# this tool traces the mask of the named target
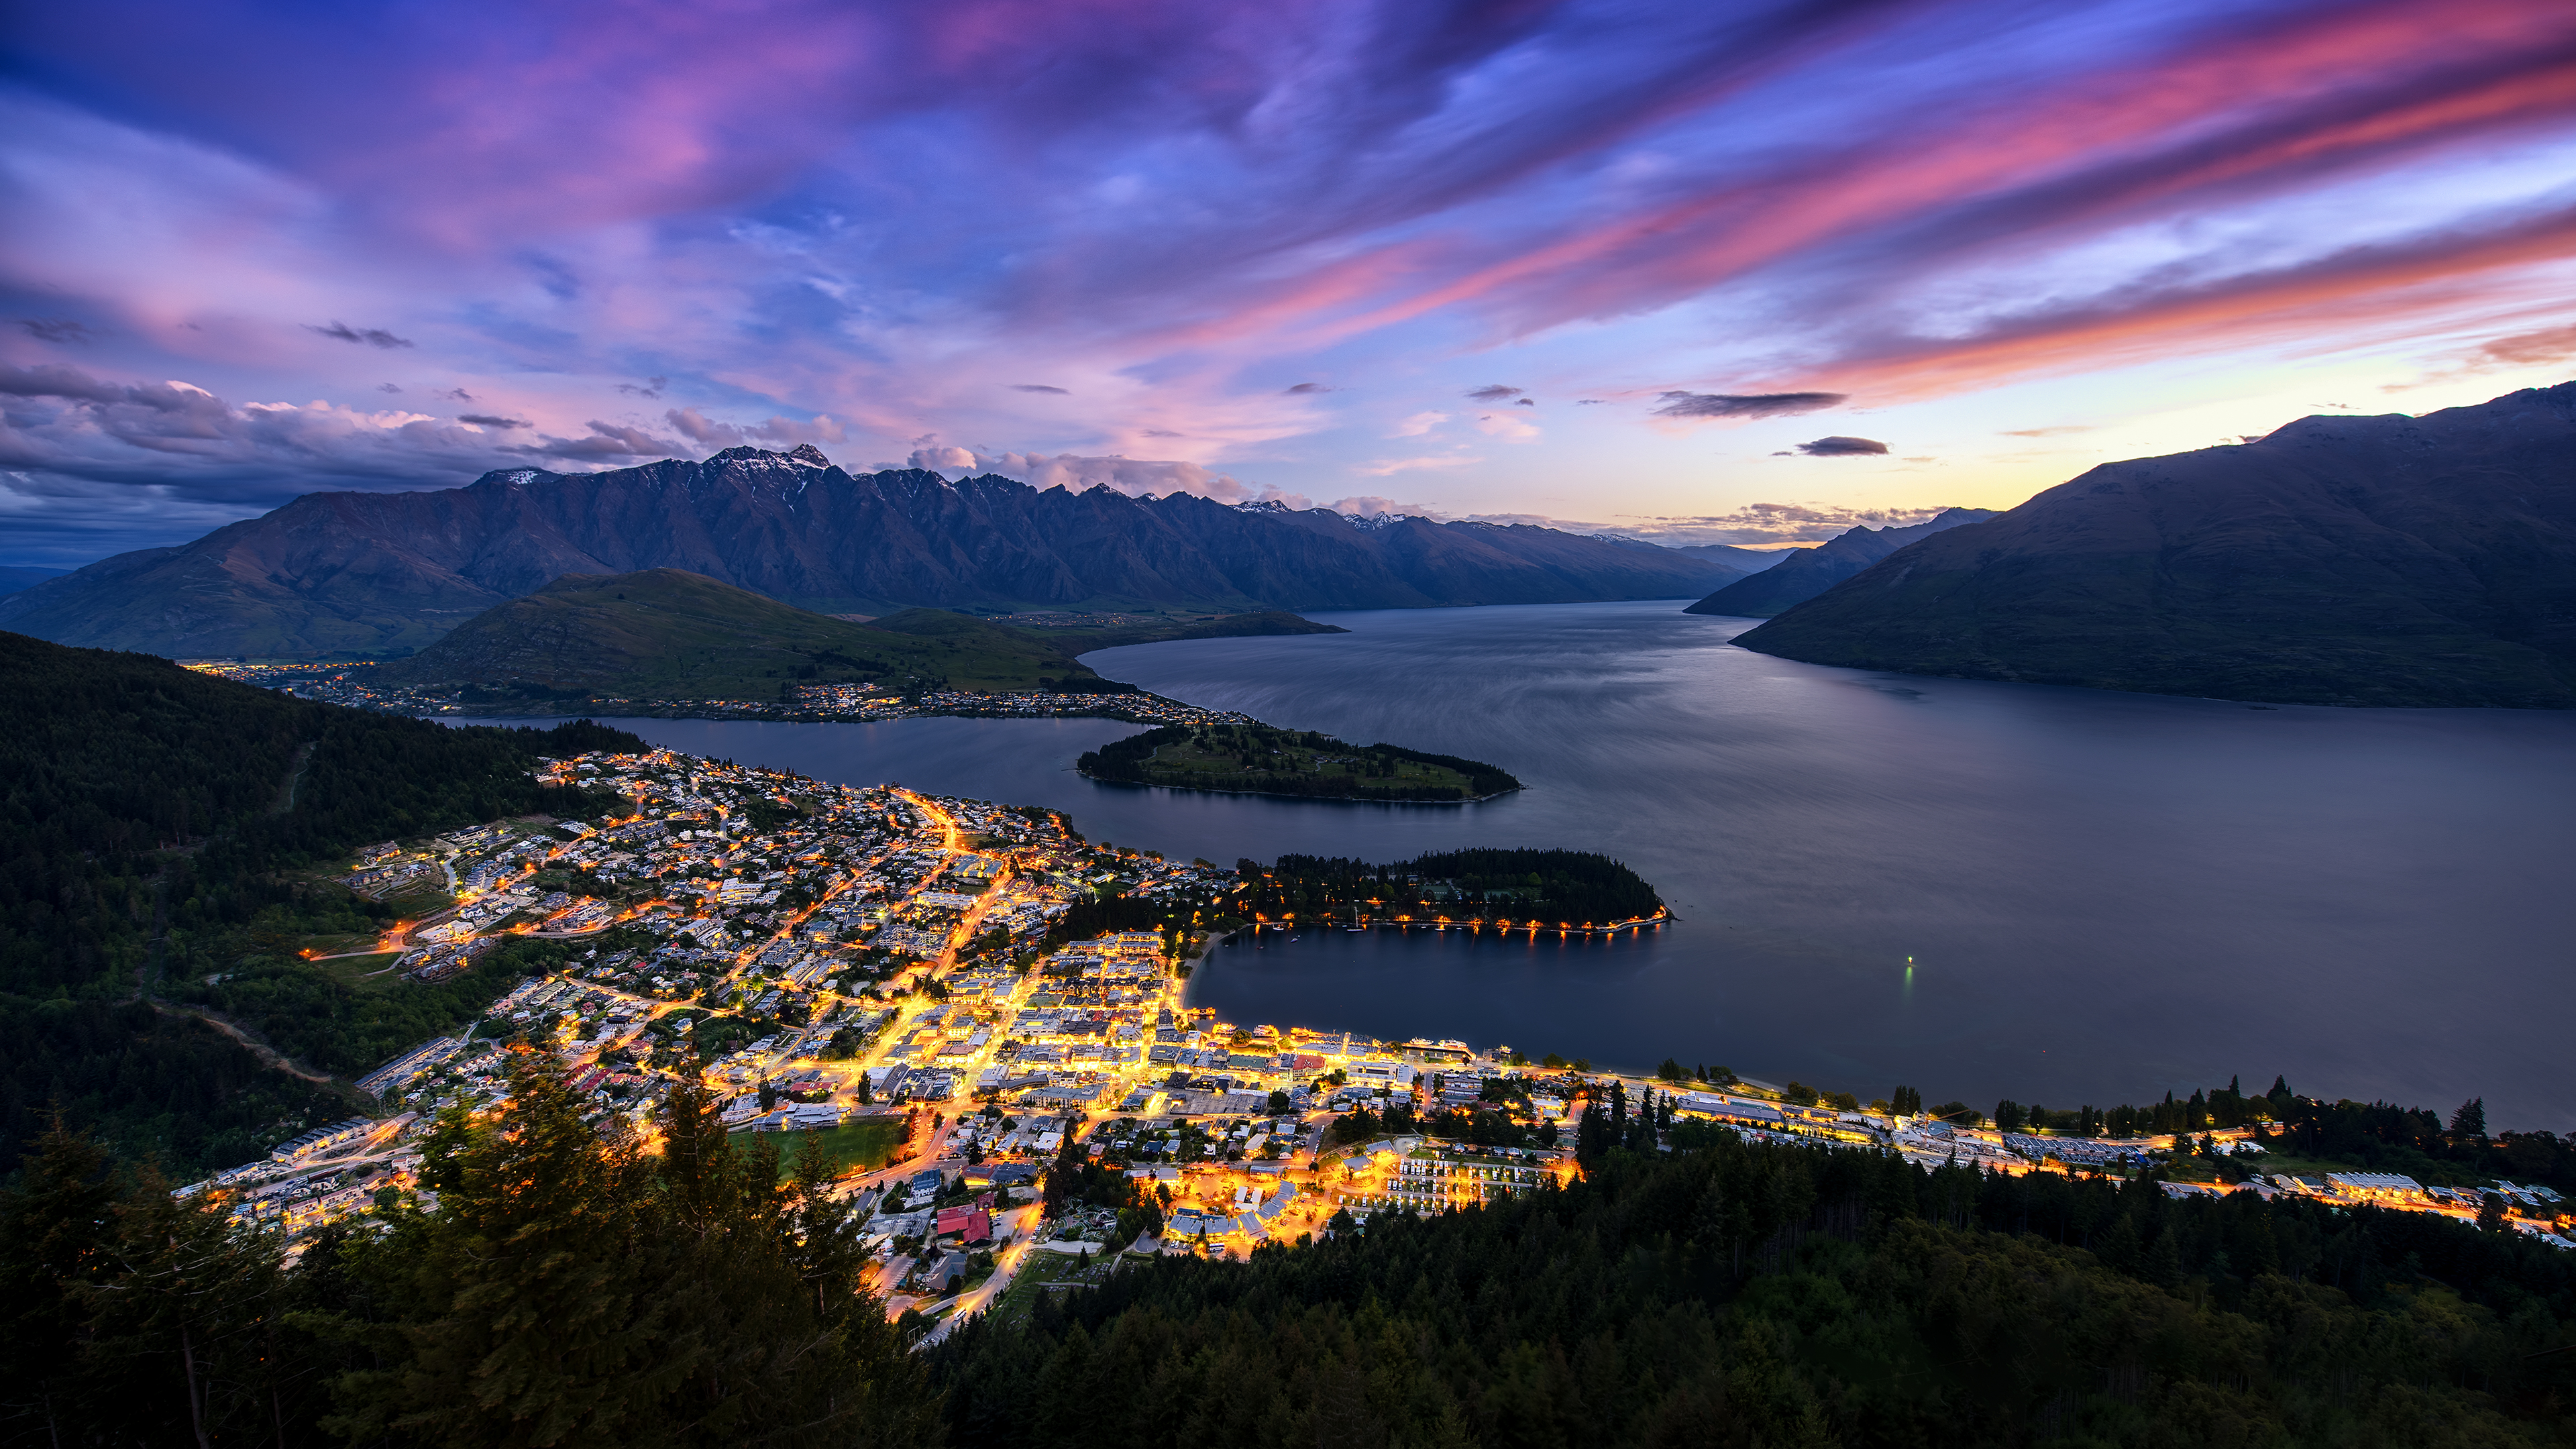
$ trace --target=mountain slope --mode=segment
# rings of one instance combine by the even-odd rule
[[[783,681],[903,683],[940,680],[962,689],[1031,690],[1045,681],[1098,678],[1048,641],[961,615],[919,609],[865,625],[827,617],[683,570],[656,569],[615,576],[565,575],[535,593],[483,612],[416,655],[378,667],[381,682],[404,685],[538,686],[545,691],[638,698],[772,698]]]
[[[1749,649],[1815,662],[1948,675],[2282,702],[2422,706],[2576,707],[2576,382],[2422,416],[2307,417],[2251,444],[2104,465],[1995,518],[1920,541],[1737,639]]]
[[[823,613],[884,613],[904,607],[1254,610],[1406,607],[1696,596],[1727,577],[1723,565],[1668,550],[1529,527],[1403,520],[1380,528],[1322,510],[1234,508],[1190,495],[1132,498],[1104,488],[1077,494],[988,475],[954,483],[920,469],[850,475],[807,444],[787,454],[733,447],[702,463],[673,460],[596,474],[496,471],[465,488],[431,492],[313,494],[180,547],[130,552],[0,599],[0,626],[62,642],[135,649],[175,656],[389,655],[421,648],[478,613],[571,574],[611,575],[674,567]]]
[[[639,739],[583,721],[548,731],[463,728],[319,703],[192,673],[159,658],[76,649],[0,634],[0,876],[0,1163],[14,1164],[54,1112],[183,1177],[252,1157],[309,1126],[351,1115],[348,1091],[267,1068],[248,1050],[185,1012],[192,1003],[219,1004],[233,1021],[293,1060],[348,1079],[428,1036],[468,1021],[530,961],[514,945],[468,976],[440,985],[354,981],[296,953],[313,935],[374,929],[368,908],[313,870],[363,843],[530,813],[595,814],[618,803],[603,792],[542,788],[528,773],[541,757],[598,748],[644,748]]]
[[[40,567],[0,567],[0,595],[17,592],[41,582],[64,575],[68,570]]]
[[[1745,574],[1759,573],[1778,564],[1786,554],[1796,550],[1760,550],[1729,545],[1693,545],[1677,547],[1673,551],[1688,556],[1726,565]]]
[[[1820,546],[1789,551],[1766,570],[1731,583],[1686,608],[1685,613],[1769,617],[1816,596],[1907,545],[1932,534],[1996,516],[1992,510],[1953,508],[1922,524],[1874,530],[1862,524]]]

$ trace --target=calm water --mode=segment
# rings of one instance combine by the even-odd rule
[[[1727,646],[1746,621],[1691,616],[1660,603],[1341,613],[1348,635],[1165,643],[1089,655],[1101,673],[1192,702],[1364,741],[1382,739],[1501,763],[1531,788],[1480,807],[1359,807],[1096,786],[1069,772],[1073,756],[1132,728],[1114,723],[927,720],[856,726],[624,721],[656,742],[858,784],[878,781],[1066,809],[1091,838],[1225,861],[1292,850],[1392,859],[1466,843],[1562,845],[1616,854],[1655,883],[1683,920],[1662,933],[1587,945],[1330,933],[1224,951],[1193,981],[1193,999],[1238,1019],[1446,1036],[1642,1067],[1668,1056],[1875,1096],[1904,1081],[1941,1100],[2104,1104],[2285,1073],[2299,1090],[2449,1107],[2483,1094],[2494,1124],[2570,1128],[2568,866],[2576,857],[2576,716],[2533,712],[2258,709],[2226,703],[1884,675],[1795,664]]]

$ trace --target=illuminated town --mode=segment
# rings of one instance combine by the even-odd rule
[[[191,1188],[227,1193],[236,1216],[301,1232],[412,1190],[420,1137],[442,1109],[486,1110],[504,1099],[514,1052],[553,1052],[601,1118],[626,1117],[639,1131],[673,1084],[693,1078],[720,1095],[736,1132],[820,1135],[848,1156],[841,1188],[868,1212],[888,1305],[952,1322],[992,1305],[1011,1287],[1095,1281],[1128,1255],[1228,1255],[1355,1226],[1382,1211],[1437,1212],[1569,1180],[1582,1115],[1644,1113],[1663,1136],[1728,1129],[1750,1140],[1824,1142],[2003,1172],[2130,1173],[2183,1159],[2260,1161],[2263,1126],[2125,1139],[2022,1134],[1674,1065],[1646,1077],[1453,1041],[1384,1042],[1333,1029],[1224,1022],[1183,1002],[1188,974],[1257,931],[1297,933],[1294,921],[1243,921],[1229,906],[1238,871],[1085,842],[1054,812],[882,788],[858,789],[664,751],[555,761],[540,779],[617,792],[635,813],[596,821],[526,818],[362,851],[339,878],[375,900],[437,907],[397,921],[365,954],[418,981],[441,981],[517,937],[557,940],[574,952],[565,970],[516,984],[464,1033],[422,1043],[359,1081],[388,1112],[319,1130]],[[2163,1185],[2167,1193],[2288,1192],[2476,1219],[2483,1196],[2359,1172]],[[1148,902],[1171,926],[1081,934],[1069,928],[1086,902]],[[2556,1194],[2505,1183],[2518,1228],[2567,1247]],[[1047,1186],[1050,1178],[1117,1184],[1109,1203]],[[1361,921],[1366,928],[1489,929],[1490,922]]]
[[[1098,692],[907,690],[887,685],[809,684],[792,686],[792,698],[740,699],[599,697],[578,702],[583,709],[622,716],[801,722],[865,722],[937,716],[1006,718],[1099,717],[1156,725],[1202,726],[1257,723],[1249,715],[1207,709],[1142,691]],[[480,717],[494,712],[494,702],[469,700],[463,693],[383,685],[369,679],[371,660],[317,664],[204,660],[185,663],[196,672],[344,706],[423,717]],[[545,704],[547,710],[560,711],[568,701]]]

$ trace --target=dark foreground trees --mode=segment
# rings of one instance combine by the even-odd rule
[[[1261,1249],[1243,1266],[1171,1259],[1039,1307],[1025,1327],[967,1326],[933,1351],[956,1445],[1423,1445],[2504,1445],[2566,1443],[2576,1355],[2545,1353],[2569,1341],[2576,1291],[2566,1256],[2436,1219],[2240,1199],[2171,1201],[2156,1184],[1993,1178],[1963,1167],[1928,1172],[1873,1154],[1743,1145],[1715,1132],[1670,1158],[1612,1148],[1586,1182],[1440,1218],[1385,1215],[1310,1247]]]
[[[867,1265],[848,1205],[832,1198],[820,1159],[802,1159],[782,1182],[775,1145],[734,1149],[703,1094],[677,1093],[655,1124],[663,1146],[650,1154],[629,1134],[592,1128],[559,1074],[530,1060],[502,1117],[442,1120],[427,1148],[424,1181],[439,1206],[319,1235],[290,1267],[277,1239],[230,1229],[217,1205],[175,1201],[152,1173],[118,1174],[98,1147],[59,1129],[45,1138],[0,1208],[0,1269],[7,1293],[5,1439],[12,1444],[725,1445],[916,1445],[937,1437],[924,1371],[861,1278]]]
[[[15,1445],[576,1445],[1344,1446],[1535,1445],[2547,1445],[2576,1437],[2576,1255],[2438,1218],[2251,1197],[2170,1199],[2156,1183],[1923,1169],[1874,1153],[1745,1144],[1701,1123],[1597,1144],[1585,1181],[1434,1219],[1387,1214],[1309,1246],[1263,1248],[1246,1264],[1174,1259],[1127,1267],[1098,1289],[1040,1298],[1026,1322],[965,1324],[929,1354],[916,1353],[862,1286],[858,1234],[812,1160],[782,1178],[774,1150],[730,1146],[703,1095],[676,1095],[645,1142],[590,1126],[559,1076],[531,1060],[502,1116],[441,1122],[425,1156],[437,1207],[321,1235],[296,1259],[61,1130],[47,1136],[0,1210],[0,1439]]]

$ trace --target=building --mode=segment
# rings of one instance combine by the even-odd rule
[[[1518,1149],[1485,1149],[1425,1144],[1400,1158],[1387,1185],[1383,1205],[1432,1212],[1473,1205],[1550,1184],[1557,1178],[1554,1158]]]
[[[2427,1201],[2427,1195],[2422,1185],[2410,1177],[2398,1174],[2355,1172],[2327,1173],[2325,1180],[2330,1189],[2338,1195],[2366,1201],[2416,1203]]]

